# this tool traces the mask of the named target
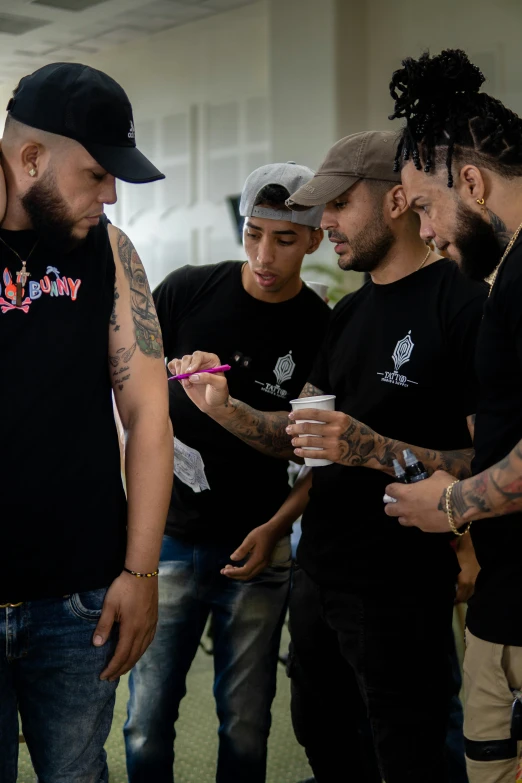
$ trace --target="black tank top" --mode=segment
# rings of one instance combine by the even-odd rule
[[[121,479],[118,441],[113,412],[108,363],[109,322],[113,304],[115,266],[105,218],[78,249],[62,255],[39,243],[26,264],[31,277],[26,281],[20,306],[16,299],[16,273],[22,268],[19,259],[0,242],[0,410],[1,420],[0,471],[1,480],[0,521],[0,603],[15,602],[58,596],[108,585],[122,569],[126,542],[126,502]],[[25,260],[37,237],[30,231],[1,231],[0,237]]]

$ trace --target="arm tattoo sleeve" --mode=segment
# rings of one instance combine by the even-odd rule
[[[224,419],[219,419],[220,424],[226,429],[247,444],[267,455],[287,459],[295,459],[290,437],[285,431],[289,423],[288,412],[284,411],[276,412],[265,412],[259,411],[238,400],[230,398],[225,406],[231,409],[231,414]]]
[[[410,444],[382,436],[362,423],[352,419],[348,428],[341,437],[342,447],[345,453],[341,461],[344,465],[355,466],[365,466],[378,469],[393,474],[392,464],[394,458],[402,462],[403,458],[402,451],[407,448],[411,449],[426,468],[430,474],[437,470],[444,470],[461,479],[468,477],[471,473],[471,462],[474,452],[472,448],[466,449],[442,452],[414,446]]]
[[[109,361],[112,384],[121,391],[124,389],[125,384],[130,378],[130,368],[129,363],[136,349],[136,342],[130,348],[122,347],[118,348],[114,354],[109,355]],[[114,290],[113,308],[110,319],[110,330],[117,333],[120,329],[120,325],[118,321],[117,302],[119,295],[116,284]]]
[[[461,520],[468,521],[488,517],[496,517],[522,511],[522,440],[506,457],[496,464],[481,473],[455,485],[452,497],[455,512]]]
[[[130,287],[130,298],[136,345],[143,354],[155,358],[163,358],[163,348],[161,332],[145,270],[143,265],[134,247],[129,239],[122,231],[118,231],[118,252],[127,279]]]

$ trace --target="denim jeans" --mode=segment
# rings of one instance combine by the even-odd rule
[[[214,691],[219,722],[219,748],[216,780],[220,783],[261,783],[265,782],[267,740],[271,723],[270,710],[275,691],[280,637],[288,599],[291,569],[289,539],[282,540],[276,548],[271,565],[250,582],[233,581],[219,573],[229,561],[230,547],[190,545],[165,535],[161,554],[159,585],[159,621],[154,641],[131,673],[128,718],[124,729],[129,783],[173,783],[175,725],[181,700],[186,692],[185,681],[209,616],[213,619]]]
[[[72,595],[64,598],[27,602],[18,607],[0,609],[0,783],[15,783],[17,776],[19,730],[18,711],[21,717],[23,732],[35,771],[41,783],[107,783],[108,775],[104,745],[111,726],[117,683],[101,682],[99,676],[114,652],[116,632],[104,647],[97,648],[92,645],[92,635],[99,617],[106,592],[106,588]]]

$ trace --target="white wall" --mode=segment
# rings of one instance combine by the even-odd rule
[[[144,261],[152,287],[171,270],[186,263],[205,263],[245,257],[237,240],[233,222],[224,198],[240,192],[245,179],[252,169],[270,161],[270,136],[267,65],[267,23],[265,2],[260,2],[109,50],[85,60],[87,64],[107,72],[125,88],[133,104],[137,144],[168,177],[163,182],[141,185],[119,184],[119,199],[116,207],[106,209],[112,221],[128,232]],[[3,89],[0,99],[6,105],[10,94]]]
[[[401,60],[408,56],[416,57],[426,49],[434,55],[447,48],[463,48],[488,79],[483,89],[501,100],[510,108],[522,116],[522,3],[518,0],[440,0],[436,2],[403,0],[390,3],[385,0],[366,0],[368,9],[367,32],[368,101],[368,125],[373,128],[393,127],[387,119],[394,105],[387,89],[393,71],[400,67]]]
[[[134,106],[138,144],[168,176],[165,182],[139,186],[120,185],[120,203],[109,212],[112,220],[128,232],[142,256],[153,286],[170,270],[185,263],[204,263],[244,257],[224,197],[240,192],[245,178],[253,168],[276,159],[291,159],[316,167],[334,140],[358,130],[394,127],[387,118],[393,107],[388,88],[390,76],[406,55],[418,56],[428,46],[434,54],[447,47],[463,47],[489,78],[485,88],[522,115],[522,12],[519,0],[440,0],[436,3],[426,0],[298,0],[259,0],[259,2],[107,51],[86,61],[115,77],[127,91]],[[327,242],[313,258],[335,266],[335,258]],[[0,87],[0,107],[7,104],[10,90]]]

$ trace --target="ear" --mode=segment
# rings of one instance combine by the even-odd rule
[[[33,142],[28,142],[21,148],[20,153],[21,162],[24,172],[29,176],[29,171],[34,170],[38,173],[42,166],[43,149],[40,144]]]
[[[389,191],[385,196],[385,208],[387,207],[389,215],[391,219],[397,219],[403,215],[408,211],[409,207],[405,192],[401,183]]]
[[[486,183],[480,169],[473,165],[463,165],[459,173],[457,185],[458,193],[464,200],[468,200],[476,203],[476,201],[486,197]]]
[[[319,228],[312,231],[309,246],[305,254],[312,254],[317,250],[321,243],[324,237],[324,231],[320,228]]]
[[[4,285],[7,286],[11,284],[12,279],[8,269],[6,267],[3,273],[3,277]]]

